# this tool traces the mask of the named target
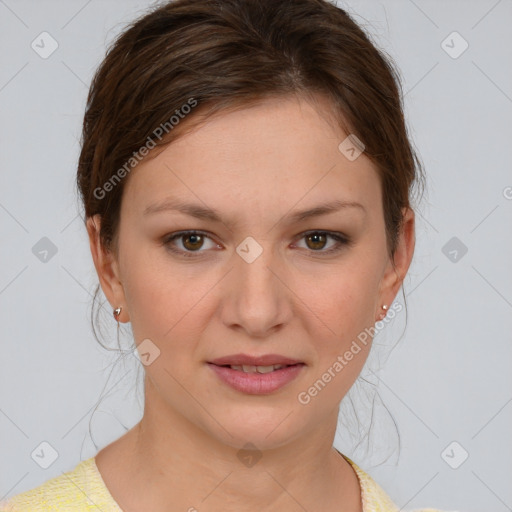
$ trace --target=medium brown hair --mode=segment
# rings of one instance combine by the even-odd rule
[[[133,23],[114,41],[92,80],[83,123],[82,146],[78,164],[77,183],[86,216],[101,215],[100,238],[103,246],[116,252],[122,194],[129,172],[151,139],[153,147],[167,145],[195,121],[223,110],[243,107],[267,97],[297,94],[310,97],[318,93],[328,98],[341,128],[348,134],[354,134],[365,146],[365,154],[375,164],[381,184],[388,249],[390,256],[394,254],[405,207],[409,207],[413,184],[423,182],[422,166],[409,141],[403,113],[400,78],[390,59],[372,43],[365,33],[344,10],[324,0],[175,0],[156,7]],[[184,116],[182,109],[192,101],[200,106]],[[165,137],[157,138],[154,131],[163,126],[167,128]]]

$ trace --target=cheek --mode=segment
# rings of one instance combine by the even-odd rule
[[[354,257],[345,264],[329,274],[302,284],[298,294],[315,315],[319,323],[323,323],[332,330],[331,335],[344,339],[348,336],[356,335],[361,330],[375,322],[374,313],[375,302],[379,287],[379,277],[378,266],[363,257]],[[324,327],[324,331],[327,336],[330,331]]]
[[[315,314],[309,316],[311,320],[309,331],[312,347],[316,357],[308,383],[300,390],[302,394],[298,397],[301,404],[305,398],[312,403],[315,414],[319,416],[325,414],[325,403],[339,403],[357,379],[366,361],[371,349],[371,329],[374,324],[374,312],[376,280],[368,274],[351,272],[346,274],[341,273],[319,286],[315,286],[315,291],[305,302]]]
[[[125,280],[123,284],[133,333],[136,344],[148,338],[158,346],[164,359],[172,356],[175,362],[189,354],[194,348],[203,328],[205,314],[204,309],[208,303],[208,291],[212,289],[218,280],[209,275],[199,279],[192,265],[188,268],[180,268],[170,263],[163,250],[153,249],[146,251],[132,251],[124,270]]]
[[[150,255],[148,250],[134,247],[127,244],[125,248],[126,260],[123,270],[124,279],[123,286],[133,332],[136,344],[146,338],[155,339],[162,339],[165,333],[169,331],[178,320],[182,307],[182,287],[178,279],[169,274],[170,267],[166,267],[154,254]]]
[[[345,264],[327,277],[314,281],[310,281],[310,286],[301,288],[300,296],[305,298],[304,302],[314,315],[308,314],[311,321],[309,326],[310,336],[317,358],[314,371],[314,377],[310,382],[313,387],[316,378],[327,384],[322,393],[322,401],[337,401],[342,399],[359,375],[370,352],[372,338],[371,334],[375,321],[375,301],[379,286],[379,265],[375,255],[369,258],[358,252],[358,257],[347,259]]]

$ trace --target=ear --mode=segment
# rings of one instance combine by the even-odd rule
[[[381,319],[386,315],[382,313],[381,306],[384,304],[388,306],[393,302],[408,271],[414,253],[415,243],[415,216],[414,211],[410,208],[403,208],[403,223],[398,237],[396,250],[393,259],[390,258],[382,278],[380,287],[379,302],[377,305],[376,319]]]
[[[98,214],[88,218],[86,224],[92,256],[101,287],[112,308],[122,307],[121,313],[118,319],[121,322],[128,322],[129,320],[124,291],[122,284],[119,278],[120,275],[118,262],[113,253],[105,249],[100,242],[99,236],[101,223],[101,216]]]

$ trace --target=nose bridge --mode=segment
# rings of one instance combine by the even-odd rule
[[[240,298],[250,305],[254,306],[253,302],[260,302],[263,297],[272,300],[276,299],[275,278],[273,273],[270,269],[276,265],[269,239],[259,242],[252,237],[247,237],[244,241],[240,243],[236,250],[239,260],[236,264],[235,272],[237,281],[240,285],[238,290],[243,294]]]
[[[235,266],[231,275],[232,283],[230,297],[231,305],[229,309],[232,313],[228,318],[229,323],[239,325],[254,335],[262,335],[269,330],[286,321],[290,308],[287,298],[287,289],[276,274],[280,273],[282,268],[268,238],[267,243],[259,242],[252,237],[248,237],[236,247]]]

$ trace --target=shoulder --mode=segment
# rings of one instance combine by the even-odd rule
[[[41,485],[0,502],[0,512],[43,512],[59,510],[110,510],[122,510],[117,507],[104,484],[95,463],[94,456],[77,464],[74,469],[48,480]]]
[[[363,512],[400,512],[401,510],[391,499],[373,478],[359,467],[356,463],[346,456],[342,454],[345,459],[350,463],[357,475],[360,483],[363,508]],[[409,512],[443,512],[442,510],[430,508],[412,510]]]

